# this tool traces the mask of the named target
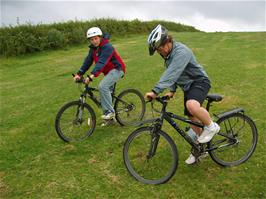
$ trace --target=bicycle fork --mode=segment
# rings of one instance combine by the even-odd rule
[[[81,124],[83,122],[82,119],[83,114],[84,106],[83,104],[85,103],[85,99],[84,97],[80,97],[80,104],[77,109],[76,115],[75,124]]]
[[[147,160],[151,159],[156,153],[157,148],[160,137],[160,135],[155,132],[159,129],[155,128],[151,131],[151,139],[150,148],[146,157],[147,157]]]

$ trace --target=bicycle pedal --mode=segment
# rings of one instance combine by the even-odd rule
[[[202,160],[208,156],[208,152],[206,152],[197,157],[197,162],[199,162],[204,161]]]
[[[111,125],[115,123],[115,119],[111,119],[109,120],[103,120],[103,124],[102,122],[101,127],[107,126]]]

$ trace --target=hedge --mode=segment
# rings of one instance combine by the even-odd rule
[[[36,25],[28,24],[16,26],[12,26],[0,28],[0,55],[9,56],[14,56],[29,53],[51,49],[65,48],[67,46],[75,45],[85,43],[86,39],[85,35],[88,28],[90,27],[97,26],[101,28],[103,32],[107,32],[113,36],[117,36],[121,37],[131,34],[148,33],[159,23],[167,27],[170,31],[181,32],[193,32],[200,31],[193,27],[174,22],[154,20],[152,21],[141,21],[137,19],[129,21],[127,20],[119,20],[107,18],[100,19],[95,19],[88,21],[69,21],[64,23],[44,24],[38,24]]]

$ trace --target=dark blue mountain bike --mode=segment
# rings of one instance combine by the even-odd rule
[[[147,126],[139,128],[130,134],[124,144],[123,155],[125,165],[130,174],[139,181],[149,184],[159,184],[167,182],[176,172],[178,164],[178,154],[176,145],[170,136],[162,130],[162,126],[165,119],[192,147],[191,152],[198,160],[199,157],[208,153],[215,162],[223,166],[236,166],[248,160],[255,150],[258,139],[257,129],[255,123],[245,114],[243,108],[238,108],[216,115],[217,121],[221,128],[219,133],[215,135],[210,142],[202,144],[192,140],[179,126],[173,119],[176,119],[182,122],[194,125],[203,128],[203,125],[185,118],[166,111],[167,103],[167,99],[164,97],[157,97],[156,100],[163,105],[160,113],[160,117],[142,121],[141,124],[151,124]],[[212,94],[207,96],[207,105],[206,109],[209,110],[212,102],[217,102],[222,100],[221,96]]]

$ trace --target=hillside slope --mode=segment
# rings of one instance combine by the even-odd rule
[[[174,38],[186,44],[193,49],[199,62],[204,66],[212,81],[212,92],[224,95],[224,100],[212,107],[212,112],[217,113],[233,107],[243,107],[248,115],[254,119],[257,125],[259,133],[259,141],[256,151],[249,161],[237,167],[227,168],[222,168],[215,164],[209,157],[196,166],[187,166],[184,162],[190,152],[190,148],[166,123],[163,129],[172,136],[178,147],[180,160],[179,167],[175,175],[167,184],[159,186],[148,186],[135,181],[128,173],[123,164],[122,153],[123,144],[126,138],[135,128],[131,127],[121,127],[117,125],[107,128],[101,128],[99,124],[101,111],[96,109],[98,125],[92,137],[80,143],[72,144],[65,144],[57,136],[54,129],[54,120],[59,107],[68,101],[78,99],[79,91],[72,79],[71,74],[77,71],[80,66],[87,51],[86,45],[73,47],[66,50],[48,51],[31,55],[0,59],[1,92],[0,187],[1,198],[139,198],[203,198],[207,199],[220,198],[265,198],[265,157],[266,136],[264,132],[266,127],[265,78],[266,65],[265,56],[266,51],[265,46],[266,33],[172,33]],[[116,38],[113,43],[127,64],[127,72],[125,78],[118,83],[118,91],[131,87],[139,89],[142,93],[149,92],[159,78],[164,69],[163,60],[157,55],[150,58],[146,44],[147,34],[120,39]],[[175,97],[169,104],[169,110],[176,113],[183,114],[183,96],[179,90]],[[98,85],[101,76],[92,85]]]

